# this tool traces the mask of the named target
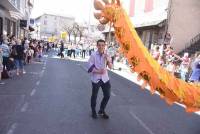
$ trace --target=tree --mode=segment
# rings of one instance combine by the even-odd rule
[[[79,27],[79,40],[80,42],[83,36],[83,33],[85,29],[84,27]]]
[[[71,42],[71,38],[70,38],[73,31],[73,27],[71,26],[64,25],[63,28],[63,30],[67,32],[69,39],[68,41]]]
[[[76,23],[74,23],[73,25],[73,29],[74,41],[75,45],[76,43],[76,39],[79,33],[79,28],[80,26]]]

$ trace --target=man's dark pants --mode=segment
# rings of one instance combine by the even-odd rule
[[[104,111],[110,97],[111,88],[110,81],[108,81],[105,83],[101,80],[97,83],[93,83],[92,81],[92,89],[91,104],[92,112],[93,112],[97,111],[95,110],[96,106],[96,102],[99,89],[101,87],[103,92],[103,96],[104,96],[101,102],[100,109],[102,111]]]

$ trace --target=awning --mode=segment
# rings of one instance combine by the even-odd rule
[[[29,26],[29,31],[31,32],[36,30],[31,26]]]
[[[17,20],[22,19],[24,15],[22,13],[13,11],[9,11],[11,18],[13,18]]]

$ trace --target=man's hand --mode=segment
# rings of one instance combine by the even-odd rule
[[[105,54],[105,58],[106,62],[111,62],[111,57],[107,54]]]
[[[111,57],[107,54],[105,54],[105,60],[107,65],[111,70],[112,68],[112,61]]]

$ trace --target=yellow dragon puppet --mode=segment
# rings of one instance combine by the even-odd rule
[[[172,104],[175,102],[181,103],[181,104],[185,105],[187,112],[195,112],[200,110],[200,89],[197,85],[189,83],[177,78],[171,74],[158,64],[150,54],[143,44],[136,31],[124,9],[122,7],[119,0],[94,0],[94,8],[98,11],[94,13],[95,18],[98,19],[101,24],[106,24],[110,22],[114,28],[116,38],[120,44],[120,48],[122,53],[124,54],[128,61],[131,67],[131,70],[138,73],[138,80],[143,80],[142,89],[148,85],[150,86],[150,90],[153,95],[156,91],[160,93],[161,98],[165,99],[168,104]]]

